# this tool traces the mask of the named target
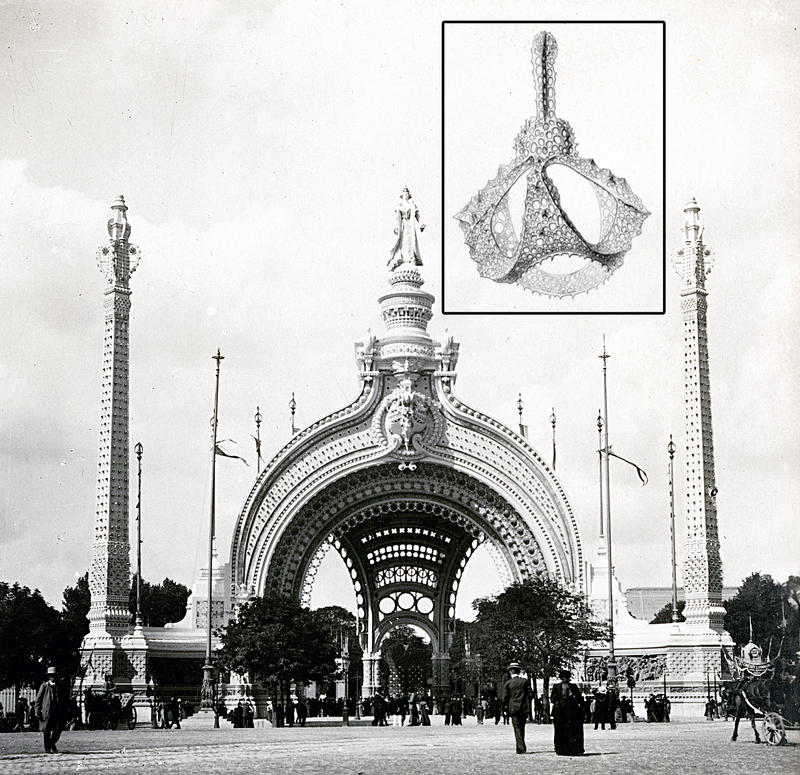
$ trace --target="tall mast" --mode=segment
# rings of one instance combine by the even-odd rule
[[[207,616],[206,629],[206,656],[203,668],[203,683],[201,691],[201,709],[214,711],[214,727],[219,728],[219,720],[216,710],[216,693],[214,669],[212,658],[213,578],[213,563],[215,528],[215,509],[216,467],[219,395],[220,363],[224,358],[218,348],[216,355],[211,358],[216,361],[215,380],[214,411],[212,421],[212,455],[208,560]]]
[[[606,534],[608,575],[608,617],[609,635],[608,680],[616,680],[616,671],[614,633],[613,598],[613,574],[611,526],[610,473],[608,406],[607,377],[607,361],[610,356],[606,353],[605,338],[603,336],[603,353],[600,357],[603,362],[604,427],[605,477]]]

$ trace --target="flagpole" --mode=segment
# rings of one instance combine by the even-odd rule
[[[607,670],[608,680],[616,681],[616,669],[614,637],[613,596],[613,573],[611,527],[610,473],[608,406],[607,383],[607,361],[610,356],[606,353],[605,338],[603,336],[603,353],[600,357],[603,362],[604,423],[605,451],[605,490],[607,561],[608,567],[608,600],[609,648]]]
[[[203,685],[201,693],[202,709],[214,711],[214,728],[219,728],[219,719],[216,709],[214,666],[212,660],[212,608],[213,586],[213,546],[215,530],[215,481],[219,391],[220,363],[224,359],[218,347],[217,354],[211,358],[216,361],[214,411],[212,425],[212,455],[209,536],[208,571],[207,617],[206,659],[203,668]]]
[[[292,391],[291,398],[289,405],[291,417],[291,432],[293,436],[297,433],[297,429],[295,425],[295,420],[296,404],[295,395]]]
[[[518,420],[520,435],[525,439],[527,435],[526,432],[525,427],[522,421],[524,404],[520,392],[518,395],[517,407],[518,411]]]
[[[669,464],[669,484],[670,506],[670,524],[672,576],[672,621],[677,623],[679,619],[677,603],[677,582],[676,559],[675,518],[674,493],[674,462],[675,446],[672,439],[672,434],[670,434],[670,440],[668,444]]]
[[[604,424],[602,416],[601,410],[598,410],[597,424],[598,432],[599,477],[599,507],[600,529],[599,537],[604,539],[604,519],[603,496],[603,469],[602,456],[603,452],[602,433]]]
[[[556,417],[555,412],[553,407],[551,412],[550,421],[552,428],[552,450],[553,454],[552,459],[552,467],[554,472],[556,469]]]
[[[258,405],[256,411],[254,418],[256,426],[256,439],[257,461],[257,472],[260,473],[261,464],[262,460],[261,453],[260,426],[262,421],[262,416]]]

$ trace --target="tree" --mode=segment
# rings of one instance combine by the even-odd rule
[[[78,578],[74,587],[66,587],[63,592],[62,611],[61,617],[64,630],[66,658],[65,670],[71,674],[77,673],[80,668],[80,649],[84,637],[89,631],[88,615],[91,599],[88,580],[88,571],[82,576]]]
[[[672,623],[672,602],[666,604],[656,613],[654,617],[649,623],[652,624]],[[677,603],[678,621],[686,621],[683,612],[685,605],[685,601],[679,601]]]
[[[63,636],[64,632],[60,614],[45,601],[40,592],[20,585],[0,582],[0,689],[13,686],[17,694],[21,686],[35,686],[43,680],[48,662],[62,667],[64,652]]]
[[[391,661],[394,665],[401,694],[427,689],[427,679],[431,669],[432,647],[409,626],[398,626],[389,633],[381,644],[381,653]]]
[[[345,637],[350,663],[348,681],[358,680],[362,675],[362,663],[363,651],[359,642],[356,617],[346,609],[340,606],[333,605],[319,608],[313,611],[319,622],[326,631],[331,642],[335,644],[338,655],[341,651]],[[336,678],[344,678],[344,674],[338,674]],[[350,696],[350,685],[346,692]]]
[[[607,638],[606,626],[596,622],[582,595],[571,592],[547,573],[540,573],[527,580],[513,584],[497,596],[477,599],[472,603],[477,615],[474,627],[476,644],[487,672],[493,669],[498,677],[502,675],[511,660],[522,662],[529,674],[543,676],[543,699],[546,713],[549,707],[549,679],[561,670],[572,666],[583,646],[582,641],[595,641]]]
[[[480,657],[473,648],[474,637],[472,624],[455,618],[453,638],[448,653],[450,659],[449,664],[449,676],[452,689],[461,694],[466,694],[468,685],[479,686],[482,674],[482,666]]]
[[[337,649],[321,617],[292,598],[271,593],[242,606],[236,618],[220,631],[222,646],[218,653],[220,665],[225,669],[250,674],[251,678],[271,686],[274,692],[288,691],[289,682],[295,681],[307,684],[312,680],[323,682],[330,679],[336,669]]]
[[[767,653],[771,639],[773,643],[773,655],[783,637],[791,644],[791,651],[795,651],[798,638],[798,626],[797,609],[791,604],[798,599],[794,596],[800,588],[798,577],[793,576],[783,585],[775,582],[770,575],[756,572],[746,578],[735,596],[724,603],[725,608],[724,627],[731,635],[735,643],[742,645],[750,641],[750,624],[752,620],[752,639]]]
[[[147,626],[156,627],[163,627],[166,623],[180,621],[186,615],[186,605],[190,592],[189,588],[166,577],[161,584],[151,584],[142,578],[141,587],[141,611],[143,623]],[[129,597],[129,609],[132,615],[132,621],[136,611],[136,574],[134,574]]]

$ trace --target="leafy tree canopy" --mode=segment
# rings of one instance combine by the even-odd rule
[[[652,620],[650,620],[650,624],[672,623],[672,603],[670,602],[666,604],[657,612]],[[678,616],[678,621],[686,621],[683,612],[685,605],[685,601],[678,600],[677,604]]]
[[[498,596],[475,599],[473,606],[477,612],[474,628],[475,646],[481,655],[485,666],[501,676],[510,660],[520,661],[527,671],[549,678],[574,662],[586,640],[601,640],[607,637],[607,627],[593,620],[593,615],[582,595],[572,592],[546,573],[541,573],[528,580],[514,583]]]
[[[183,619],[186,613],[186,605],[190,592],[189,588],[166,577],[161,584],[151,584],[143,578],[141,584],[142,599],[141,603],[142,619],[145,626],[161,627],[170,622],[177,622]],[[136,577],[134,573],[129,598],[129,609],[133,617],[136,610]]]
[[[742,645],[750,641],[750,621],[752,620],[753,640],[765,650],[765,657],[771,638],[773,642],[773,657],[782,637],[790,644],[796,644],[798,637],[798,599],[800,595],[800,577],[790,576],[785,584],[776,583],[770,575],[755,572],[745,579],[736,595],[724,603],[726,614],[724,618],[724,627],[731,635],[735,643]]]
[[[326,626],[330,622],[316,612],[303,607],[294,599],[271,593],[242,606],[237,617],[221,630],[222,647],[218,653],[219,661],[223,668],[241,673],[248,672],[252,677],[268,684],[286,685],[291,681],[307,683],[313,680],[322,682],[330,678],[336,670],[335,659],[339,652]]]
[[[356,617],[348,610],[340,606],[334,605],[315,609],[314,612],[320,623],[328,633],[331,640],[339,649],[342,638],[346,635],[351,660],[360,659],[363,652],[360,646],[357,631]]]
[[[64,631],[60,613],[49,605],[38,591],[20,585],[0,582],[0,689],[12,686],[35,686],[43,679],[49,662],[62,668],[65,654]]]

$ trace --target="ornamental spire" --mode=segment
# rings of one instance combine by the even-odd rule
[[[684,239],[684,246],[677,251],[673,259],[673,265],[676,272],[682,280],[685,287],[695,287],[701,290],[705,291],[705,281],[710,273],[713,266],[713,257],[711,249],[703,242],[704,228],[699,214],[701,209],[693,196],[687,204],[683,211],[685,216],[681,232]]]

